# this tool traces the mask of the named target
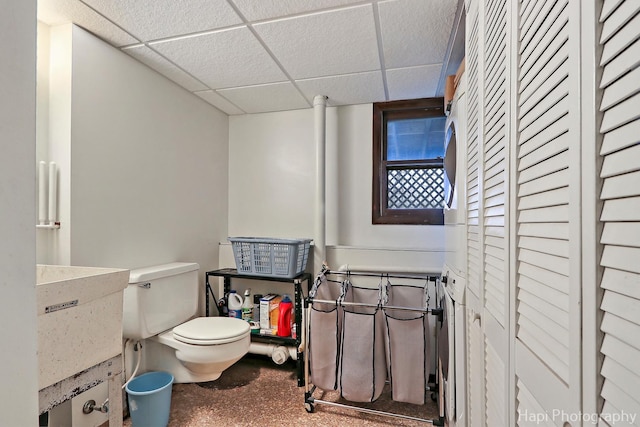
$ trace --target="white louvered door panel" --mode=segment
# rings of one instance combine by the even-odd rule
[[[580,296],[580,91],[579,23],[580,3],[567,0],[524,0],[518,4],[518,59],[517,124],[515,233],[517,238],[516,281],[516,324],[515,371],[517,378],[518,424],[529,425],[522,412],[535,407],[551,416],[555,410],[577,413],[580,409],[581,379],[580,323],[581,319]],[[550,420],[556,425],[563,425],[564,420],[558,418]]]
[[[508,422],[507,407],[506,403],[507,397],[507,375],[508,375],[502,352],[495,349],[492,344],[490,339],[487,338],[485,344],[485,378],[487,402],[486,403],[486,426],[508,426]]]
[[[485,370],[486,426],[508,425],[509,397],[508,377],[509,373],[509,311],[508,307],[509,247],[508,227],[506,223],[508,200],[509,147],[507,142],[510,131],[509,86],[511,36],[507,19],[511,12],[511,3],[500,0],[485,1],[483,12],[484,27],[483,60],[484,74],[482,142],[482,176],[482,234],[483,244],[481,249],[483,305],[482,324],[485,354]]]
[[[604,379],[601,394],[604,403],[602,411],[603,415],[622,415],[640,414],[640,395],[637,388],[640,380],[640,273],[640,66],[640,1],[618,1],[599,2],[602,6],[601,22],[602,26],[602,55],[600,63],[603,68],[600,88],[604,91],[600,108],[603,114],[601,129],[603,141],[600,153],[603,158],[601,173],[603,183],[600,197],[604,204],[601,219],[604,225],[601,241],[603,248],[601,265],[604,269],[601,286],[605,290],[601,306],[604,313],[601,326],[604,337],[601,348],[603,361],[601,373]],[[640,425],[640,415],[635,418],[635,425]],[[604,416],[600,425],[608,425]],[[629,425],[627,422],[614,425]]]
[[[482,117],[481,108],[483,87],[481,61],[482,51],[481,44],[483,35],[480,6],[483,2],[476,0],[468,3],[466,21],[466,53],[467,95],[467,246],[467,376],[467,399],[468,415],[467,420],[469,427],[484,427],[486,411],[484,335],[482,330],[481,277],[480,206],[479,160],[480,130]]]
[[[518,414],[516,419],[519,427],[554,427],[555,425],[551,417],[546,415],[545,410],[522,381],[517,381],[517,387],[518,391],[517,396],[517,400]]]
[[[467,50],[466,59],[468,94],[467,108],[468,113],[467,118],[467,223],[467,287],[477,298],[481,297],[481,258],[480,225],[479,220],[480,215],[479,206],[480,201],[479,168],[480,123],[481,117],[481,87],[480,48],[479,44],[481,35],[478,2],[472,2],[467,13],[467,38],[466,42]]]
[[[483,211],[484,241],[484,302],[486,310],[504,327],[507,323],[506,317],[508,265],[508,236],[505,238],[505,221],[507,161],[508,108],[507,101],[508,92],[507,71],[507,4],[500,0],[492,0],[487,3],[486,15],[485,68],[484,121],[483,195],[484,201]]]
[[[484,72],[482,64],[484,53],[482,44],[484,40],[483,1],[474,0],[468,4],[466,19],[466,53],[467,97],[467,264],[467,352],[468,381],[467,388],[468,415],[467,422],[470,427],[486,427],[486,412],[484,335],[481,320],[483,308],[482,300],[481,215],[480,207],[481,187],[480,183],[481,163],[481,123],[483,119],[482,108]]]

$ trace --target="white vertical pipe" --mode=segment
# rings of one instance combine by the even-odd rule
[[[51,224],[56,223],[57,199],[57,170],[55,162],[50,162],[49,167],[49,194],[48,215],[48,219]]]
[[[41,225],[45,224],[47,218],[46,195],[46,164],[43,160],[39,162],[38,189],[38,220]]]
[[[314,108],[315,137],[316,153],[316,196],[315,223],[314,252],[314,268],[318,271],[326,260],[326,205],[325,183],[326,165],[326,111],[327,97],[323,95],[316,95],[313,102]]]

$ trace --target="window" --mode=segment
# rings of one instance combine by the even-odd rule
[[[444,113],[443,98],[430,98],[426,99],[373,103],[373,202],[372,223],[377,224],[423,224],[440,225],[444,223],[444,172],[443,163],[445,139],[444,135],[446,118]]]

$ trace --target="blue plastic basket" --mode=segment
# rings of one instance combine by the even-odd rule
[[[232,244],[238,274],[291,278],[295,277],[305,270],[308,258],[311,239],[286,239],[243,237],[229,237],[228,239]]]
[[[174,379],[173,375],[166,372],[158,371],[156,372],[148,372],[132,379],[126,386],[126,391],[128,395],[129,409],[133,427],[166,427],[169,421],[171,401],[172,386]]]

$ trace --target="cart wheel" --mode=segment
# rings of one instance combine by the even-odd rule
[[[430,397],[433,402],[437,402],[438,398],[437,400],[437,394],[434,392],[432,392]]]
[[[305,410],[309,413],[313,413],[316,406],[311,403],[306,403],[304,404]]]

